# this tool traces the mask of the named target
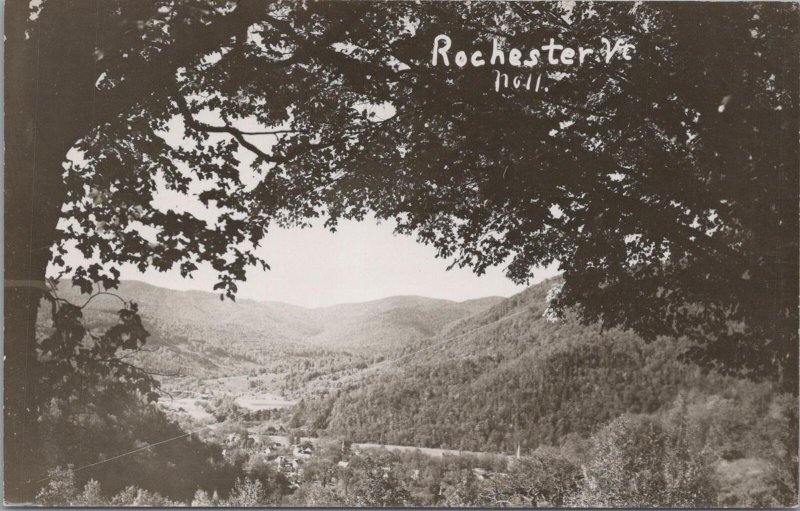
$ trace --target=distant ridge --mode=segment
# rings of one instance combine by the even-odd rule
[[[316,310],[350,306],[355,306],[385,302],[399,304],[408,301],[427,301],[466,305],[475,304],[479,306],[486,304],[494,305],[506,299],[506,297],[494,295],[463,300],[455,300],[417,295],[394,295],[370,300],[346,302],[319,306],[307,306],[272,300],[260,300],[249,298],[237,298],[234,303],[250,302],[260,304],[273,305],[311,310]],[[118,289],[108,290],[119,295],[126,293],[133,295],[141,295],[152,292],[174,293],[184,295],[195,295],[199,297],[212,298],[220,302],[218,292],[191,289],[186,291],[159,286],[135,279],[121,280]],[[59,290],[59,294],[63,297],[75,297],[80,296],[77,288],[66,287],[63,283]],[[83,295],[84,301],[88,295]]]
[[[281,350],[297,351],[302,348],[360,352],[366,350],[370,356],[386,356],[408,344],[438,334],[448,325],[482,311],[504,301],[503,297],[488,297],[460,302],[419,296],[394,296],[371,301],[312,308],[277,302],[265,302],[249,299],[221,301],[216,293],[192,290],[173,290],[134,280],[125,280],[112,292],[127,300],[136,301],[146,327],[153,335],[151,341],[154,345],[187,352],[187,356],[205,347],[213,347],[221,358],[223,353],[251,353],[250,358],[255,361]],[[122,305],[116,297],[106,295],[95,297],[85,310],[85,316],[97,325],[116,321],[116,312]],[[58,289],[59,296],[75,303],[84,303],[88,297],[80,295],[77,288]],[[201,363],[205,368],[215,361],[211,359]],[[194,343],[192,348],[185,346],[187,342]]]

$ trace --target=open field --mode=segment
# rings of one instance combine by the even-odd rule
[[[412,453],[418,451],[422,454],[431,457],[438,457],[464,455],[481,456],[508,456],[504,454],[446,449],[445,449],[385,444],[369,443],[352,443],[351,448],[358,450],[368,450],[385,448],[390,451],[404,453]]]
[[[168,409],[179,413],[183,412],[189,415],[194,419],[199,420],[205,420],[213,418],[211,414],[206,411],[203,407],[198,404],[200,402],[197,397],[185,397],[181,398],[177,398],[172,400],[168,399],[161,400],[162,406]]]
[[[257,394],[246,394],[236,398],[236,403],[242,407],[254,411],[270,409],[276,409],[290,407],[297,402],[293,400],[287,400],[280,396],[275,394],[265,393],[259,393]]]
[[[179,389],[172,389],[179,397],[172,399],[166,398],[162,400],[162,406],[169,410],[180,413],[185,413],[197,420],[205,420],[214,418],[206,409],[205,404],[212,405],[215,399],[229,396],[233,397],[237,405],[245,409],[252,411],[281,409],[289,407],[295,404],[295,400],[286,399],[277,393],[266,390],[263,385],[253,389],[249,382],[259,380],[263,382],[265,378],[250,377],[246,375],[237,375],[204,380],[200,388],[195,390]]]
[[[354,443],[350,444],[352,450],[357,451],[375,450],[384,449],[395,452],[404,453],[413,453],[417,451],[424,455],[431,457],[458,456],[458,455],[471,456],[511,456],[506,454],[474,451],[432,448],[412,446],[371,443]],[[257,428],[249,428],[248,432],[252,435],[286,446],[291,445],[291,440],[288,436],[282,435],[265,435],[258,433]],[[301,437],[300,442],[308,442],[313,444],[317,442],[331,439],[312,437]]]

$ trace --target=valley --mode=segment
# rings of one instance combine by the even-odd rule
[[[742,478],[755,478],[762,498],[775,489],[791,465],[793,435],[781,429],[792,422],[792,398],[771,385],[703,371],[678,359],[689,346],[684,340],[662,338],[648,343],[630,332],[582,324],[571,316],[555,323],[545,318],[546,295],[556,280],[549,280],[509,298],[490,297],[461,303],[409,296],[315,309],[255,301],[222,302],[212,293],[171,291],[136,282],[123,282],[116,295],[138,302],[145,327],[152,334],[145,348],[130,357],[136,364],[160,376],[162,396],[158,404],[187,431],[198,431],[201,439],[224,448],[225,459],[273,462],[296,485],[301,485],[304,471],[318,463],[341,462],[375,454],[405,466],[418,456],[471,466],[507,472],[506,460],[552,455],[578,465],[589,463],[597,441],[609,429],[628,420],[654,421],[673,431],[692,431],[690,452],[707,454],[716,485],[729,503],[758,502],[737,492]],[[84,322],[102,331],[115,320],[120,300],[102,295],[84,308]],[[309,461],[293,453],[304,443],[318,450]],[[277,443],[283,446],[266,451],[254,444]],[[63,291],[61,296],[80,304],[80,297]],[[46,331],[48,315],[44,312],[38,324]],[[354,451],[344,456],[339,447],[347,443]],[[234,432],[242,439],[232,444],[226,439]]]

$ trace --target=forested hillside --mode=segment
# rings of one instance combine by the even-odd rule
[[[663,338],[647,344],[633,333],[582,326],[570,318],[554,323],[544,317],[545,297],[553,281],[539,284],[451,327],[442,335],[408,346],[400,358],[378,364],[333,395],[319,401],[305,401],[296,407],[295,424],[326,425],[326,435],[339,435],[355,441],[376,441],[393,444],[511,453],[519,446],[524,454],[544,445],[560,446],[569,451],[588,449],[587,439],[624,414],[641,414],[681,421],[698,431],[699,447],[713,454],[720,479],[740,477],[744,471],[763,478],[764,467],[790,467],[792,433],[780,429],[791,425],[792,398],[769,385],[704,372],[677,359],[689,343]]]

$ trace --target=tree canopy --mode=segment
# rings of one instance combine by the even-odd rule
[[[253,251],[270,227],[301,224],[322,215],[332,229],[340,218],[363,219],[368,212],[397,222],[398,229],[436,247],[439,255],[478,272],[508,261],[508,277],[525,283],[536,267],[558,261],[565,279],[553,305],[579,308],[586,320],[630,327],[647,337],[688,335],[704,344],[693,355],[701,361],[764,375],[796,366],[797,280],[797,119],[796,6],[720,5],[699,19],[693,6],[517,4],[310,3],[206,2],[112,2],[102,14],[97,52],[97,93],[115,97],[137,80],[132,74],[158,69],[160,86],[78,140],[81,162],[71,163],[65,174],[67,194],[59,250],[73,240],[87,257],[98,257],[102,263],[73,270],[77,282],[116,281],[115,265],[125,262],[165,269],[178,265],[187,276],[203,262],[219,271],[219,289],[232,298],[248,264],[262,263]],[[494,90],[488,68],[431,66],[432,41],[441,32],[462,46],[535,48],[551,38],[574,47],[605,38],[623,38],[635,47],[635,58],[541,68],[547,87],[532,94]],[[198,208],[156,208],[153,199],[159,189],[195,196]],[[209,35],[218,34],[218,45],[183,55],[186,39]]]

